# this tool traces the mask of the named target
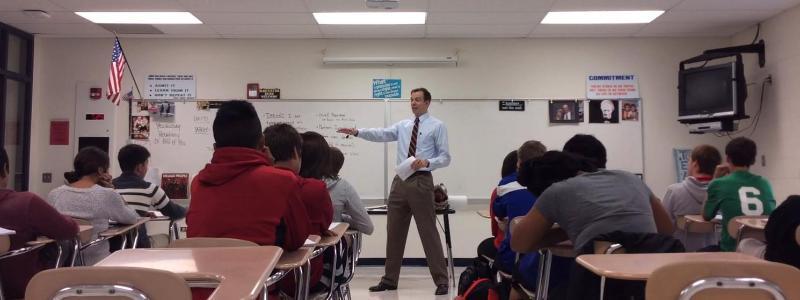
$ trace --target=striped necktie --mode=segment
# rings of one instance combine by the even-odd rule
[[[408,157],[410,157],[415,156],[416,152],[416,145],[419,127],[419,119],[418,116],[415,120],[414,125],[411,136],[411,139],[408,152]]]

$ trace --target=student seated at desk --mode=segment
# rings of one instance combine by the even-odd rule
[[[35,194],[27,192],[16,192],[8,188],[8,181],[10,173],[8,156],[4,148],[0,148],[0,227],[17,232],[10,236],[10,250],[24,248],[28,242],[43,236],[56,240],[62,240],[74,238],[78,232],[78,227],[74,220],[61,214]],[[37,273],[42,270],[53,267],[55,260],[49,261],[40,256],[40,250],[0,260],[0,271],[5,299],[12,299],[23,298],[28,281]]]
[[[96,147],[87,147],[80,150],[76,156],[73,164],[74,170],[63,174],[68,183],[51,191],[48,196],[48,202],[60,212],[65,215],[89,221],[93,227],[92,238],[97,239],[99,233],[108,229],[110,221],[125,224],[135,223],[139,217],[135,211],[126,205],[122,196],[115,192],[111,183],[111,177],[108,173],[109,163],[109,157],[104,151]],[[109,244],[107,240],[81,251],[85,266],[91,266],[109,254]]]
[[[340,176],[339,173],[344,164],[345,158],[341,150],[335,147],[330,147],[329,173],[325,175],[324,180],[332,201],[334,211],[333,218],[334,222],[344,222],[349,224],[349,229],[355,230],[365,234],[370,235],[374,230],[374,226],[358,193],[354,187],[345,179]]]
[[[217,112],[213,125],[214,145],[215,149],[211,162],[196,175],[191,185],[192,200],[186,216],[188,237],[223,237],[247,240],[262,245],[277,245],[288,251],[296,250],[303,245],[309,233],[309,219],[300,197],[299,181],[292,173],[270,166],[272,159],[264,145],[264,137],[261,131],[261,123],[253,106],[248,101],[226,101]]]
[[[300,185],[300,198],[305,206],[311,225],[309,234],[322,236],[326,234],[329,226],[333,219],[333,206],[328,192],[324,182],[320,180],[327,167],[329,152],[328,145],[322,136],[316,133],[305,133],[302,137],[291,125],[282,123],[267,127],[264,131],[265,141],[267,147],[274,158],[276,167],[294,173]],[[309,286],[314,288],[322,276],[323,260],[321,256],[312,260],[311,265],[311,276]],[[282,290],[288,294],[293,294],[295,284],[291,275],[281,282]]]
[[[497,186],[492,191],[490,198],[489,210],[490,220],[490,226],[492,237],[486,239],[479,244],[477,251],[479,257],[484,256],[493,259],[497,256],[497,251],[505,236],[506,227],[508,223],[508,220],[503,220],[501,225],[494,210],[494,205],[497,199]],[[508,153],[504,159],[501,168],[501,179],[517,172],[517,166],[518,156],[517,149]]]
[[[741,241],[738,251],[744,253],[763,258],[767,260],[791,265],[800,268],[800,242],[796,237],[796,231],[800,223],[800,195],[791,195],[776,208],[771,214],[764,229],[765,242],[751,238],[746,238]]]
[[[662,201],[676,230],[672,235],[683,243],[687,251],[693,252],[718,243],[717,233],[693,233],[677,228],[676,223],[678,217],[686,215],[701,215],[707,196],[707,187],[712,178],[716,166],[721,163],[721,155],[717,149],[709,145],[699,145],[692,150],[688,166],[688,176],[681,182],[669,186]]]
[[[259,117],[252,104],[246,101],[232,100],[224,103],[217,112],[213,125],[214,153],[210,163],[196,175],[191,185],[192,199],[186,217],[188,237],[220,237],[233,238],[251,241],[261,245],[273,245],[280,246],[287,252],[296,250],[302,246],[309,234],[311,225],[305,207],[300,199],[300,181],[294,173],[271,166],[273,159],[265,145]],[[194,296],[210,295],[211,290],[193,292]]]
[[[721,212],[723,220],[722,233],[720,245],[720,251],[736,251],[736,240],[729,235],[727,224],[732,218],[745,215],[750,216],[769,215],[774,209],[776,205],[770,184],[765,178],[749,172],[749,167],[755,163],[757,152],[757,146],[751,139],[739,137],[730,141],[725,147],[726,159],[726,164],[719,165],[715,170],[714,179],[708,186],[708,198],[704,206],[703,213],[704,219],[708,221],[714,218],[717,212]]]
[[[505,237],[501,243],[495,258],[495,265],[499,270],[514,275],[514,281],[519,283],[529,290],[535,290],[537,285],[537,269],[539,261],[539,252],[519,253],[519,261],[517,262],[518,254],[510,248],[512,229],[508,227],[505,233]],[[497,187],[497,197],[493,207],[497,217],[509,220],[526,215],[534,205],[537,198],[518,182],[518,173],[514,172],[500,181]],[[529,161],[542,156],[546,151],[546,147],[538,141],[531,140],[522,144],[517,151],[518,156],[517,167]],[[557,275],[552,277],[550,281],[554,286],[566,281],[570,263],[570,259],[554,258],[552,271]],[[511,299],[522,299],[513,290]]]
[[[124,199],[128,206],[134,209],[141,216],[148,216],[150,211],[157,210],[172,220],[177,220],[185,217],[186,212],[185,208],[171,201],[167,196],[164,190],[157,185],[144,180],[147,173],[150,154],[146,148],[140,145],[134,144],[130,144],[121,148],[118,153],[118,160],[122,173],[119,177],[115,178],[112,182],[116,190]],[[140,227],[139,240],[136,247],[143,248],[150,248],[150,241],[144,224]]]

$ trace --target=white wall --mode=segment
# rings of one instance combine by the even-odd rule
[[[369,98],[371,79],[386,77],[402,78],[404,90],[419,86],[427,86],[437,98],[479,98],[580,97],[584,95],[585,76],[590,73],[620,72],[638,74],[644,104],[643,113],[646,181],[657,195],[663,195],[665,188],[676,180],[671,151],[674,147],[687,148],[705,142],[725,143],[708,136],[692,136],[684,126],[675,121],[677,114],[677,68],[680,60],[699,54],[704,49],[727,46],[729,39],[488,39],[394,40],[258,40],[204,39],[123,39],[123,45],[141,86],[146,75],[153,73],[193,73],[197,79],[198,98],[243,98],[246,83],[258,82],[264,87],[278,87],[286,99],[333,98]],[[49,119],[70,119],[74,128],[76,82],[92,82],[105,87],[112,43],[111,39],[80,39],[36,38],[31,156],[31,191],[42,196],[61,183],[61,174],[70,169],[74,146],[48,146]],[[327,67],[320,64],[324,49],[331,56],[439,56],[458,52],[461,61],[457,67],[392,68],[382,67]],[[477,235],[463,225],[454,224],[455,257],[473,257],[476,244],[489,233],[487,223],[485,233]],[[117,113],[116,148],[125,142],[127,127],[124,105]],[[410,240],[406,257],[423,257],[422,249]],[[383,247],[370,247],[365,257],[382,257]],[[45,184],[40,182],[42,172],[53,172],[54,184]],[[385,230],[377,228],[374,244],[379,245]],[[131,84],[130,76],[126,74],[125,87]],[[412,232],[409,239],[418,239]]]
[[[755,134],[751,137],[758,145],[759,154],[765,156],[766,165],[762,167],[760,158],[753,171],[766,177],[772,184],[775,196],[779,202],[784,200],[788,195],[800,193],[797,186],[800,181],[800,160],[796,159],[800,144],[800,136],[796,130],[800,127],[800,102],[797,98],[800,93],[800,41],[797,30],[800,26],[800,7],[794,7],[762,23],[760,36],[766,42],[766,65],[763,69],[758,67],[756,55],[747,55],[745,68],[748,81],[758,83],[750,87],[747,109],[748,114],[753,115],[757,112],[762,79],[772,74],[773,84],[766,87],[766,91],[762,116]],[[754,27],[732,37],[733,45],[749,44],[755,35],[757,29]]]

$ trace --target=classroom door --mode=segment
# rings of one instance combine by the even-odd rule
[[[31,35],[3,25],[0,28],[0,53],[4,54],[5,59],[0,59],[0,123],[3,127],[0,131],[0,140],[9,157],[9,188],[19,191],[28,190],[29,165],[31,86],[32,46],[33,40]]]

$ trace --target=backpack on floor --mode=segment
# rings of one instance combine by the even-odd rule
[[[491,268],[488,263],[479,257],[473,260],[473,264],[465,269],[461,274],[459,278],[457,291],[459,295],[463,294],[473,283],[479,279],[483,278],[487,278],[491,279]]]
[[[455,300],[499,300],[500,298],[495,289],[494,285],[489,278],[481,278],[472,282],[468,289],[463,293],[455,297]]]

